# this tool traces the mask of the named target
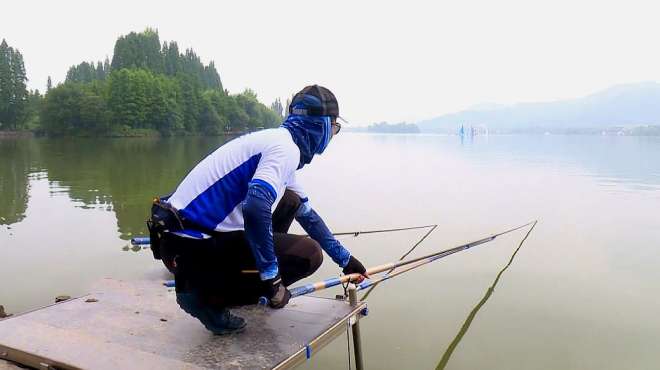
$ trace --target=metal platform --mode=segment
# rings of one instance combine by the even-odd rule
[[[345,301],[302,296],[294,299],[284,309],[276,310],[259,306],[249,306],[232,311],[247,319],[248,324],[244,332],[227,336],[213,336],[195,319],[189,316],[177,306],[173,292],[164,288],[158,279],[133,282],[105,279],[91,294],[8,318],[0,321],[0,358],[36,368],[81,369],[218,369],[291,368],[307,360],[326,344],[347,330],[347,325],[355,323],[366,302],[352,306]]]

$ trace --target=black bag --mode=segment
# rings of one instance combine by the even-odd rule
[[[155,259],[160,260],[162,256],[161,251],[161,244],[163,233],[182,230],[184,226],[175,209],[166,203],[162,202],[160,198],[155,198],[151,210],[151,218],[145,222],[149,231],[150,241],[150,246]]]

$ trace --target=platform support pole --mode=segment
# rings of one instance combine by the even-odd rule
[[[359,313],[355,317],[355,321],[352,326],[352,334],[354,346],[355,361],[357,370],[363,370],[364,368],[363,362],[361,340],[359,322]],[[354,307],[357,306],[358,302],[356,287],[354,284],[350,284],[348,288],[349,304]]]

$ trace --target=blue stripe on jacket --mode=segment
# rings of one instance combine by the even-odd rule
[[[218,224],[222,222],[246,196],[249,182],[252,178],[255,172],[262,155],[260,153],[254,155],[221,178],[199,195],[184,208],[180,212],[183,217],[208,230],[214,230]]]

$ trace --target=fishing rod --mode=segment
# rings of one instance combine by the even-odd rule
[[[419,246],[437,227],[437,225],[434,225],[431,229],[426,232],[410,249],[399,258],[399,262],[403,260]],[[379,282],[375,282],[375,283],[371,285],[368,291],[362,296],[360,300],[363,301],[367,299],[367,298],[376,287],[377,286]],[[390,270],[385,274],[390,274],[393,270],[394,269]]]
[[[414,250],[414,248],[418,245],[439,225],[434,224],[432,225],[427,225],[407,227],[400,228],[384,229],[362,231],[346,232],[333,233],[332,235],[337,236],[341,236],[352,235],[356,237],[362,234],[370,234],[377,233],[394,232],[428,228],[432,228],[424,236],[424,237],[413,246],[400,260],[402,259]],[[149,237],[137,237],[130,240],[133,245],[149,245],[150,243]],[[164,286],[171,288],[175,286],[174,280],[167,280],[163,282]],[[306,233],[300,236],[308,236]],[[366,296],[362,299],[366,298]]]
[[[371,275],[405,266],[407,267],[394,273],[386,275],[381,278],[374,281],[369,281],[362,289],[368,288],[372,285],[391,278],[405,272],[447,256],[491,241],[502,235],[518,230],[535,223],[535,220],[523,225],[471,242],[452,248],[409,260],[393,262],[372,267],[366,270],[366,275]],[[289,290],[292,298],[332,287],[357,281],[361,275],[357,273],[353,273],[336,278],[330,278],[325,280],[296,287]],[[264,297],[261,297],[258,302],[263,305],[269,301]]]
[[[417,226],[398,228],[387,229],[369,230],[363,231],[341,232],[331,234],[334,236],[341,236],[352,235],[356,237],[363,234],[370,234],[379,233],[394,232],[427,228],[434,228],[438,225],[423,225],[421,226]],[[150,245],[150,237],[135,237],[130,240],[131,245]],[[310,236],[307,234],[301,234],[301,236]]]

